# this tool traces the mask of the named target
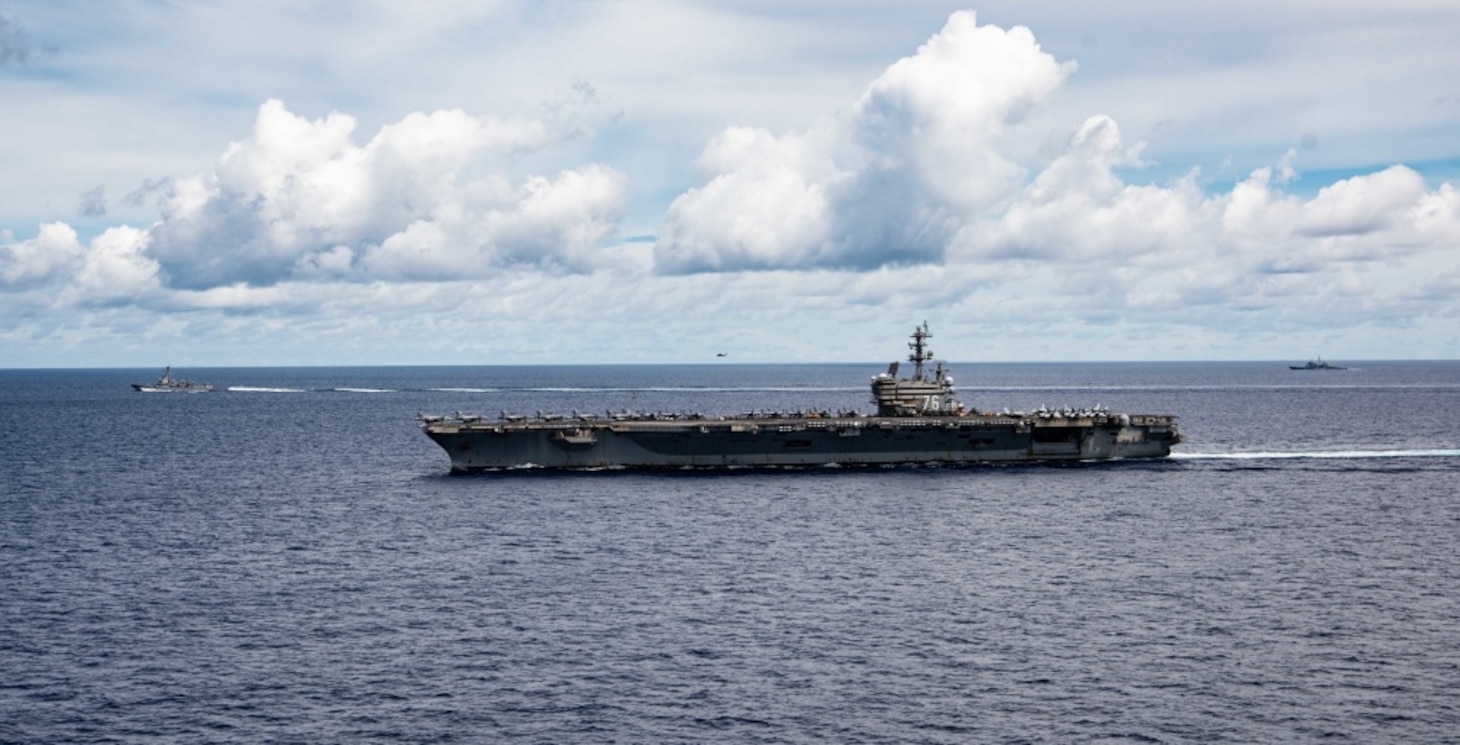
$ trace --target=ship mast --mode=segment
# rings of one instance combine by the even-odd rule
[[[926,347],[925,341],[932,336],[928,329],[928,325],[925,320],[922,325],[916,328],[912,336],[913,341],[908,344],[912,352],[907,359],[915,365],[913,380],[921,381],[925,380],[924,371],[924,363],[933,360],[934,352]]]

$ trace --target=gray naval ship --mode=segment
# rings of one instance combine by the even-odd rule
[[[186,379],[171,377],[170,366],[167,366],[161,377],[155,383],[135,383],[131,384],[134,390],[140,392],[187,392],[191,393],[200,392],[211,392],[215,390],[212,384],[193,381]]]
[[[504,415],[495,420],[466,415],[421,417],[423,432],[448,453],[454,473],[522,468],[573,469],[647,468],[728,468],[1003,463],[1163,458],[1183,439],[1172,415],[1115,413],[1103,408],[992,413],[969,409],[954,399],[954,381],[943,363],[930,364],[934,355],[927,345],[930,335],[926,322],[912,333],[908,360],[914,368],[910,377],[900,378],[898,361],[870,380],[875,414],[829,412],[724,416],[700,414],[623,414],[525,417]]]

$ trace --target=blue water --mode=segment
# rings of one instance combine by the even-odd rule
[[[1179,414],[1189,440],[1171,461],[1055,467],[828,469],[778,472],[449,475],[447,457],[417,430],[416,413],[639,410],[866,409],[866,380],[882,366],[499,367],[178,370],[226,389],[214,394],[134,394],[128,384],[157,377],[159,370],[0,371],[0,742],[841,742],[1457,742],[1460,714],[1460,362],[1372,362],[1344,372],[1293,372],[1271,363],[954,366],[965,402],[983,409],[1102,404],[1117,410]]]

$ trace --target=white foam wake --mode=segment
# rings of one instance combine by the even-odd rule
[[[576,393],[720,393],[765,392],[810,393],[831,392],[865,391],[866,387],[818,387],[772,386],[727,387],[719,386],[645,386],[643,387],[527,387],[512,389],[531,392]]]
[[[303,393],[307,391],[302,389],[292,388],[264,387],[236,386],[231,386],[226,389],[231,392],[260,393]]]
[[[1183,453],[1172,453],[1169,458],[1181,460],[1257,460],[1280,459],[1363,459],[1388,458],[1460,457],[1460,449],[1415,449],[1413,450],[1363,450],[1284,452]]]

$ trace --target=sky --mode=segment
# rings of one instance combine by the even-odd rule
[[[0,368],[888,361],[903,356],[912,327],[927,320],[938,358],[955,361],[1460,359],[1460,2],[1339,0],[1038,2],[614,0],[388,2],[316,0],[0,0]]]

